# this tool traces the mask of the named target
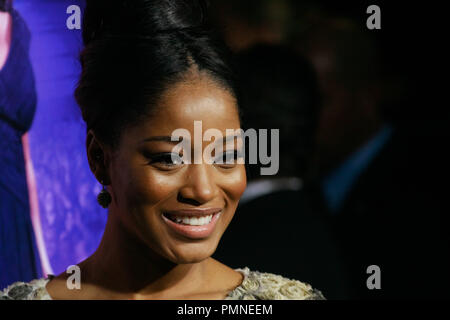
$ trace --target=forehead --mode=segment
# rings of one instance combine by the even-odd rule
[[[165,93],[161,96],[156,110],[151,117],[142,122],[132,131],[132,135],[139,137],[145,136],[166,135],[170,136],[173,131],[182,128],[194,133],[194,121],[201,121],[203,131],[212,128],[220,130],[225,135],[227,129],[239,129],[240,125],[237,107],[236,99],[229,91],[224,89],[219,85],[206,77],[178,83],[168,88]]]

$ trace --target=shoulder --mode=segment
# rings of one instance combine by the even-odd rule
[[[29,282],[16,282],[10,285],[3,290],[0,290],[0,300],[49,300],[51,299],[46,290],[45,287],[49,279],[43,278],[39,278],[41,279],[36,279]]]
[[[13,24],[15,27],[14,35],[20,35],[20,41],[26,44],[27,48],[30,40],[31,34],[31,33],[25,21],[25,20],[19,12],[13,8],[11,11],[12,21],[13,19]]]
[[[297,280],[286,278],[280,275],[256,271],[252,271],[247,267],[235,270],[243,273],[244,277],[243,281],[240,286],[239,286],[229,293],[226,299],[233,300],[325,300],[323,294],[318,290],[313,288],[308,284]]]

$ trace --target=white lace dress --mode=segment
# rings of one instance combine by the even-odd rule
[[[248,267],[235,269],[244,275],[244,279],[242,283],[228,294],[225,300],[325,300],[324,296],[319,290],[312,288],[309,284],[283,277],[275,274],[256,271],[251,271]],[[17,300],[50,300],[52,299],[45,288],[47,282],[51,280],[52,276],[48,278],[37,279],[27,283],[23,282],[15,282],[0,292],[0,300],[6,300],[10,299]]]

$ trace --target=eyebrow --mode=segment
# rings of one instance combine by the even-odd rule
[[[171,140],[171,136],[154,136],[145,139],[141,141],[141,143],[155,141],[161,141],[173,143],[177,143],[180,141],[175,141]],[[183,140],[182,136],[181,138],[180,136],[181,140]]]
[[[172,143],[177,143],[183,140],[183,137],[178,137],[181,139],[179,140],[171,140],[171,136],[154,136],[145,139],[141,141],[141,143],[155,141],[162,141]],[[241,137],[240,133],[239,135],[231,135],[224,137],[223,138],[223,142],[227,142],[236,138],[240,138]]]

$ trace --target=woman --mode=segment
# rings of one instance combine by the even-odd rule
[[[83,71],[75,94],[87,126],[86,146],[89,164],[93,173],[105,187],[99,196],[100,205],[108,208],[108,220],[102,240],[94,254],[78,264],[81,277],[81,289],[70,290],[67,286],[70,274],[63,273],[57,276],[28,283],[15,284],[4,290],[4,298],[29,299],[323,299],[322,294],[308,285],[276,275],[243,269],[233,269],[211,258],[236,209],[239,200],[246,186],[245,164],[216,161],[230,155],[236,160],[241,152],[225,143],[222,154],[214,154],[214,163],[185,163],[185,154],[173,152],[176,142],[169,140],[175,129],[185,128],[192,138],[194,134],[194,121],[201,121],[203,130],[218,129],[225,137],[227,129],[240,129],[240,123],[235,84],[223,49],[204,25],[205,5],[200,1],[135,1],[88,1],[85,13],[83,36],[86,47],[81,55]],[[199,148],[195,143],[192,152],[205,152],[206,144]]]
[[[29,56],[30,35],[27,25],[20,15],[12,6],[12,1],[0,0],[0,287],[4,287],[14,281],[27,281],[42,276],[42,271],[30,214],[29,194],[27,184],[27,174],[25,165],[23,140],[32,123],[36,108],[36,100],[35,80]]]

